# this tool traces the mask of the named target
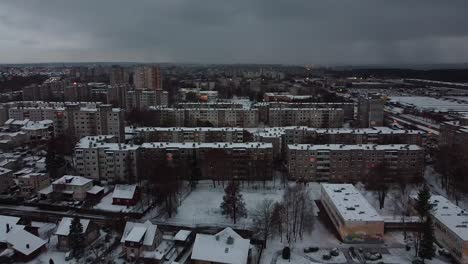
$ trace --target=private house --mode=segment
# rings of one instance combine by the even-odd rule
[[[93,188],[93,181],[84,177],[78,176],[65,175],[52,183],[52,188],[53,194],[62,198],[62,199],[82,201],[86,199],[87,191]]]
[[[66,251],[70,250],[70,229],[72,221],[72,218],[68,217],[63,217],[58,226],[55,235],[57,235],[58,239],[57,247],[59,250]],[[93,222],[88,219],[80,219],[80,222],[83,227],[83,231],[85,240],[85,245],[89,245],[98,238],[99,234],[99,229],[97,225]]]
[[[116,205],[120,205],[133,206],[137,204],[139,200],[139,193],[136,185],[132,185],[116,184],[112,196],[112,204]]]
[[[249,263],[250,247],[250,240],[243,238],[232,229],[229,227],[214,235],[197,234],[194,243],[191,257],[192,263],[197,264],[245,264]]]
[[[12,257],[15,262],[27,262],[32,260],[46,250],[46,241],[21,228],[15,228],[7,234],[6,240],[8,247],[4,252],[6,256]],[[0,255],[4,255],[3,253]]]
[[[121,239],[121,243],[123,244],[123,251],[125,255],[127,260],[131,261],[135,261],[140,258],[144,257],[146,255],[155,251],[160,244],[162,240],[162,232],[158,229],[157,225],[152,224],[149,220],[143,223],[129,222],[126,223],[123,235]]]

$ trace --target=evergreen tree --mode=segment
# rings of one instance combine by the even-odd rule
[[[58,165],[57,163],[55,150],[53,149],[52,144],[49,144],[48,147],[45,163],[46,163],[46,169],[52,179],[56,178],[57,177]]]
[[[429,188],[427,184],[424,184],[423,188],[418,192],[418,196],[416,200],[416,203],[415,208],[418,213],[419,217],[423,220],[429,215],[433,207],[433,206],[430,202],[431,194]]]
[[[435,241],[434,229],[432,219],[431,217],[427,217],[426,221],[424,223],[422,233],[422,237],[419,248],[419,256],[423,259],[432,259],[435,255],[435,253],[436,249],[434,245]]]
[[[79,256],[84,252],[85,242],[83,231],[83,227],[81,223],[79,218],[75,215],[71,222],[70,227],[69,237],[70,247],[75,257]]]
[[[201,177],[201,171],[196,158],[194,157],[192,160],[191,165],[190,182],[190,186],[192,190],[195,189],[197,184]]]
[[[238,219],[247,216],[247,211],[245,205],[239,186],[238,182],[231,181],[225,189],[225,193],[223,198],[223,202],[221,203],[222,215],[226,215],[234,221],[235,225]]]
[[[430,201],[431,195],[429,187],[425,183],[423,187],[418,193],[418,196],[416,200],[415,208],[418,213],[419,217],[423,223],[423,230],[418,232],[418,236],[415,242],[415,252],[423,259],[432,259],[433,256],[435,256],[435,248],[434,246],[435,238],[433,225],[430,213],[432,212],[433,206]]]

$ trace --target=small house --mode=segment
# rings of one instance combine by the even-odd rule
[[[136,185],[131,185],[117,184],[114,189],[112,196],[112,204],[116,205],[120,205],[133,206],[137,204],[139,199],[139,194],[138,189]]]
[[[124,231],[121,241],[123,245],[123,251],[128,261],[134,261],[145,255],[145,252],[151,252],[155,251],[156,247],[161,243],[162,239],[162,232],[156,227],[158,226],[153,224],[149,220],[143,223],[127,222]]]
[[[71,224],[73,219],[69,217],[63,217],[58,226],[55,234],[57,235],[58,239],[57,247],[59,250],[66,251],[70,250],[70,230]],[[93,222],[88,219],[80,219],[80,222],[83,228],[84,240],[86,245],[90,244],[98,238],[99,234],[99,229],[97,225]]]
[[[193,264],[206,264],[208,263],[213,264],[246,264],[249,262],[250,248],[250,240],[243,238],[232,229],[229,227],[214,235],[201,234],[197,234],[194,243],[191,258]]]

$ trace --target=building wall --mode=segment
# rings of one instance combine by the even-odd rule
[[[334,205],[332,201],[326,192],[322,190],[321,195],[321,200],[322,204],[336,229],[339,234],[341,239],[346,243],[359,243],[380,242],[383,240],[384,230],[384,221],[346,221],[342,218],[337,209]]]
[[[464,264],[468,263],[468,241],[461,241],[458,235],[454,233],[449,229],[441,222],[437,218],[433,217],[436,240],[444,246],[455,258],[458,263]]]
[[[271,126],[275,126],[279,127],[284,126],[305,126],[321,128],[331,128],[342,127],[344,122],[344,114],[343,109],[328,109],[296,108],[270,108],[269,111],[268,124]]]
[[[422,149],[418,150],[394,150],[390,151],[367,149],[369,150],[343,150],[339,149],[333,150],[308,150],[305,144],[303,149],[288,149],[287,160],[287,164],[290,178],[295,180],[306,181],[355,182],[366,179],[369,176],[372,169],[379,164],[385,162],[388,169],[397,169],[398,173],[403,173],[409,177],[407,179],[416,181],[422,178],[424,170],[424,152]]]

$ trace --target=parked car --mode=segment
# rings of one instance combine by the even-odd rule
[[[336,248],[332,248],[334,249],[331,249],[329,254],[332,256],[339,256],[339,250]]]
[[[325,254],[323,256],[322,254],[322,259],[325,260],[329,260],[333,257],[331,255]]]
[[[316,252],[320,249],[317,247],[307,247],[305,248],[304,249],[304,253],[311,253]]]
[[[374,261],[378,260],[382,258],[382,255],[380,253],[374,252],[365,252],[364,254],[364,258],[367,260]]]
[[[73,258],[72,251],[68,251],[65,255],[65,261],[69,261]]]

